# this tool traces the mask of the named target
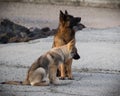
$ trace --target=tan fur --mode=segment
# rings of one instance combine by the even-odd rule
[[[58,65],[62,63],[62,64],[66,62],[66,60],[73,58],[75,53],[74,54],[72,53],[77,51],[74,51],[75,47],[74,49],[75,44],[75,40],[71,40],[69,43],[63,46],[59,47],[53,48],[49,51],[42,55],[32,64],[27,73],[27,75],[25,81],[21,82],[21,83],[17,81],[11,81],[1,83],[3,84],[13,84],[17,85],[20,84],[25,85],[40,86],[48,86],[50,83],[55,84],[60,84],[59,81],[59,80],[56,76]]]

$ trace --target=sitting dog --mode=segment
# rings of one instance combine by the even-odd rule
[[[2,82],[2,84],[11,84],[20,85],[18,84],[25,85],[40,86],[46,86],[50,84],[50,83],[55,84],[60,84],[59,81],[56,76],[57,70],[59,64],[62,64],[66,62],[66,60],[73,58],[74,59],[78,59],[80,58],[78,54],[77,55],[77,50],[75,46],[75,39],[72,40],[67,44],[63,46],[59,47],[52,48],[52,49],[41,56],[32,64],[28,71],[25,81],[21,82],[17,81],[14,81]]]
[[[71,15],[67,12],[67,11],[66,9],[64,14],[61,10],[60,12],[59,19],[59,25],[56,33],[54,37],[53,46],[52,44],[53,49],[55,47],[59,47],[64,45],[71,41],[73,39],[75,39],[75,35],[76,33],[74,29],[74,26],[77,26],[81,20],[81,17],[75,17]],[[73,79],[72,72],[72,63],[73,59],[72,58],[67,60],[65,61],[67,62],[63,62],[66,64],[60,64],[60,66],[58,68],[57,72],[57,76],[61,78],[60,79],[64,80],[67,76],[69,80],[70,78],[70,80]]]

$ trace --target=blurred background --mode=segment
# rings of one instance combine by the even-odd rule
[[[23,25],[27,27],[43,27],[47,26],[51,28],[55,28],[58,26],[59,12],[61,10],[68,10],[69,13],[75,16],[78,16],[82,18],[81,21],[84,24],[88,27],[97,28],[103,28],[114,27],[120,25],[120,0],[0,0],[0,18],[7,18],[15,22]]]

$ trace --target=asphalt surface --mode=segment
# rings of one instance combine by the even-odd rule
[[[6,85],[0,84],[0,96],[44,96],[100,96],[120,96],[120,59],[119,60],[120,54],[120,18],[119,20],[120,13],[118,9],[91,8],[76,7],[68,6],[70,7],[64,6],[55,6],[57,5],[52,6],[48,5],[49,6],[42,5],[15,3],[1,3],[0,10],[1,12],[0,17],[4,17],[12,19],[14,21],[27,26],[28,27],[34,26],[41,27],[48,26],[52,28],[57,27],[58,23],[58,18],[59,10],[61,9],[63,10],[68,9],[71,14],[75,14],[77,16],[81,15],[83,24],[93,28],[87,28],[82,31],[79,31],[76,36],[77,42],[77,47],[80,53],[81,57],[80,61],[73,61],[73,72],[74,80],[64,80],[60,81],[62,84],[58,86],[52,85],[43,87],[39,86]],[[32,63],[35,60],[43,53],[50,49],[53,41],[53,37],[48,37],[50,38],[40,39],[24,43],[0,44],[0,82],[11,80],[21,81],[25,79],[26,73],[29,67]],[[104,29],[94,29],[96,28],[106,28]],[[48,9],[52,9],[49,12]],[[108,28],[112,26],[114,28]],[[50,13],[55,13],[53,14]]]
[[[0,85],[0,96],[34,96],[53,96],[120,96],[120,74],[111,74],[97,73],[75,72],[73,73],[75,80],[66,80],[61,82],[64,82],[64,85],[57,86],[53,85],[52,85],[45,87],[33,86],[24,86],[18,85],[20,86],[12,85]],[[23,78],[20,74],[16,74],[16,76],[15,76],[14,71],[18,72],[22,70],[24,72],[25,69],[19,68],[19,70],[16,68],[9,68],[10,73],[13,73],[11,76],[12,78],[14,74],[15,78],[17,78],[17,80],[21,80]],[[10,74],[8,74],[9,75],[10,77]]]
[[[116,27],[114,28],[102,29],[102,33],[100,29],[87,29],[78,32],[76,37],[77,41],[77,47],[80,53],[81,59],[77,61],[73,61],[73,67],[72,65],[74,80],[62,80],[60,81],[62,84],[58,86],[53,85],[42,87],[15,85],[6,85],[0,84],[0,96],[39,96],[37,95],[42,96],[42,95],[47,96],[120,96],[120,65],[119,67],[120,58],[119,60],[120,54],[120,31],[119,33],[120,27]],[[47,37],[49,38],[40,39],[32,41],[26,43],[22,43],[2,44],[0,46],[0,82],[9,81],[9,80],[22,81],[24,80],[28,69],[33,62],[43,53],[50,49],[52,44],[53,38],[54,37]],[[90,32],[91,34],[88,33]],[[83,37],[86,36],[85,38]]]

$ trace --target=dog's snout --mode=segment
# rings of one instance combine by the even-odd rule
[[[81,20],[81,18],[80,17],[76,17],[76,22],[80,22]]]
[[[73,59],[77,60],[80,59],[80,55],[78,53],[74,55],[73,58]]]

